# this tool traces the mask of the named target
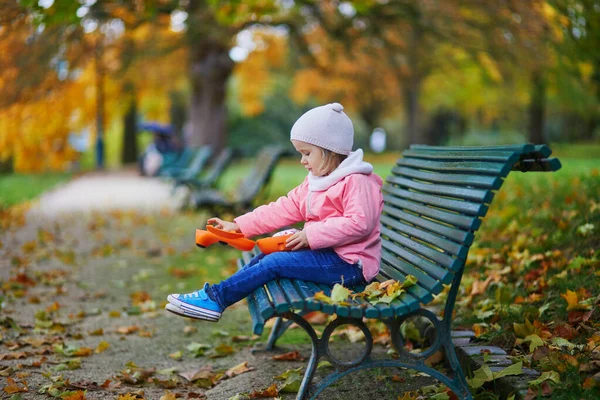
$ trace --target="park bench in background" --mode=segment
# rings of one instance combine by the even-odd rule
[[[262,148],[259,153],[254,162],[254,166],[249,173],[241,182],[231,196],[228,196],[220,190],[210,189],[201,189],[193,191],[190,197],[190,202],[193,207],[213,209],[221,208],[228,209],[238,213],[250,209],[255,199],[260,193],[269,183],[273,172],[278,161],[283,157],[291,154],[290,150],[286,147],[279,145],[270,145]]]
[[[186,167],[191,161],[193,157],[197,150],[187,147],[180,152],[171,152],[164,155],[163,162],[159,171],[159,172],[166,171],[170,169],[181,169]]]
[[[176,166],[161,168],[159,175],[163,177],[179,179],[193,179],[201,173],[209,160],[212,153],[210,146],[202,146],[195,150],[194,151],[193,156],[189,162],[189,163],[183,166]]]
[[[198,190],[199,189],[205,189],[213,187],[221,176],[226,167],[229,165],[234,155],[234,150],[228,147],[222,150],[217,158],[211,163],[210,168],[203,176],[188,178],[180,178],[175,181],[173,190],[176,190],[180,186],[186,186],[192,189]]]
[[[312,351],[297,399],[307,398],[316,367],[320,358],[325,357],[336,368],[309,394],[314,398],[327,387],[345,375],[361,369],[379,367],[402,367],[424,372],[448,386],[461,400],[472,398],[454,349],[451,337],[451,318],[469,249],[494,196],[510,171],[556,171],[562,166],[557,159],[547,159],[552,151],[546,146],[524,145],[481,147],[438,147],[414,145],[405,151],[387,178],[383,188],[385,205],[381,218],[382,257],[380,273],[375,280],[382,281],[393,279],[403,282],[409,274],[417,278],[417,283],[388,305],[380,303],[373,305],[362,299],[351,300],[349,305],[330,304],[314,299],[315,293],[322,291],[329,296],[332,288],[307,281],[282,279],[270,282],[247,297],[254,333],[260,335],[268,318],[276,318],[266,347],[269,351],[293,321],[307,332],[312,341]],[[364,333],[366,345],[362,356],[347,362],[334,358],[329,349],[330,336],[336,327],[347,324],[354,325]],[[381,319],[390,330],[392,343],[398,358],[378,359],[371,357],[373,338],[363,318]],[[405,348],[400,328],[403,323],[414,318],[424,319],[429,326],[430,347],[419,353],[409,352]],[[301,316],[316,310],[329,314],[337,314],[337,318],[326,326],[320,339],[312,326]],[[425,360],[441,349],[452,372],[449,376],[426,365]],[[451,285],[447,295],[441,318],[425,307],[434,297],[442,292],[444,285]],[[254,253],[246,252],[238,262],[240,267],[249,262]],[[361,292],[364,287],[355,287],[354,292]]]

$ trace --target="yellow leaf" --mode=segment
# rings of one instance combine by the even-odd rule
[[[573,308],[577,306],[578,302],[578,297],[576,292],[569,290],[567,290],[567,292],[561,295],[567,302],[568,305],[567,310],[573,309]]]
[[[95,353],[101,353],[103,352],[110,347],[110,345],[109,343],[105,341],[101,341],[98,345],[95,350]]]
[[[348,289],[339,284],[336,283],[333,288],[331,292],[331,300],[336,303],[342,302],[348,299],[349,296],[351,292],[352,291]]]
[[[160,397],[160,400],[177,400],[177,399],[176,395],[168,391],[164,394],[164,395]]]
[[[333,302],[331,298],[329,296],[325,295],[323,291],[322,291],[315,293],[313,297],[316,300],[321,301],[328,304],[332,304]]]

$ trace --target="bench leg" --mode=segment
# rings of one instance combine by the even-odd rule
[[[310,338],[311,339],[312,347],[311,355],[308,362],[305,373],[303,378],[297,395],[296,400],[304,400],[315,372],[320,355],[319,348],[319,339],[316,333],[310,324],[300,315],[290,312],[282,314],[282,317],[294,322],[306,331]],[[277,318],[281,320],[281,317]]]
[[[265,350],[268,351],[272,351],[275,347],[276,342],[287,330],[295,321],[290,320],[284,321],[284,318],[277,316],[274,324],[271,330]],[[305,315],[308,312],[303,310],[296,313],[296,315],[301,316]]]
[[[447,338],[443,343],[445,355],[450,367],[454,374],[452,381],[453,384],[451,388],[460,399],[466,399],[471,400],[472,396],[463,371],[459,363],[453,343],[450,335],[450,331],[447,331]]]

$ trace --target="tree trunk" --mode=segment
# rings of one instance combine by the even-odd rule
[[[192,47],[190,56],[192,87],[190,111],[191,132],[187,142],[191,147],[206,145],[212,146],[213,152],[217,152],[224,147],[227,142],[226,122],[227,114],[225,101],[226,97],[226,83],[232,72],[233,62],[229,56],[227,47],[213,43],[200,46]]]
[[[528,139],[530,143],[539,144],[545,143],[544,134],[545,117],[546,97],[546,84],[542,71],[535,71],[532,75],[532,89],[531,98],[529,106],[529,126]]]
[[[173,128],[176,136],[179,143],[183,143],[183,130],[187,117],[187,107],[186,100],[182,93],[176,91],[172,91],[169,96],[170,96],[170,121]]]
[[[420,133],[419,119],[420,109],[419,103],[421,83],[420,78],[413,76],[407,80],[403,89],[404,100],[407,131],[409,144],[431,144],[431,140]]]
[[[102,46],[100,40],[96,46],[95,52],[96,84],[96,165],[96,169],[104,169],[104,141],[105,107],[104,68],[102,64]]]
[[[127,112],[124,117],[123,124],[124,124],[123,141],[122,156],[121,158],[122,164],[135,163],[137,160],[138,153],[137,144],[137,121],[138,117],[137,112],[137,101],[134,88],[132,84],[126,84],[125,89],[125,94],[129,101]]]

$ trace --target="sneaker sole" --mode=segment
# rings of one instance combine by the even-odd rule
[[[170,294],[167,298],[168,302],[180,308],[192,312],[196,314],[204,315],[211,318],[220,318],[221,314],[220,312],[211,310],[205,308],[199,307],[183,302]]]
[[[195,319],[208,321],[211,322],[218,322],[219,318],[215,318],[202,315],[187,311],[169,303],[165,306],[165,310],[170,312],[179,316],[187,317]]]

